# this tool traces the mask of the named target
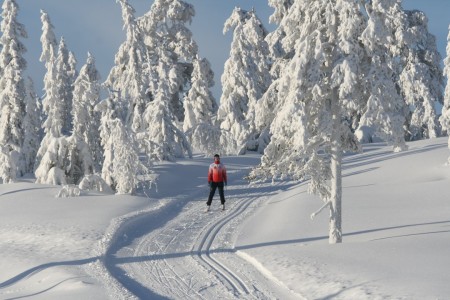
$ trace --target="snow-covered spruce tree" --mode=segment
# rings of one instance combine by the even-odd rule
[[[208,155],[220,152],[220,131],[217,127],[213,125],[213,118],[216,113],[218,107],[210,88],[214,86],[214,74],[207,59],[197,57],[193,62],[193,69],[191,87],[184,100],[184,106],[185,116],[183,125],[183,129],[193,148]]]
[[[143,116],[144,120],[145,131],[140,134],[139,139],[146,142],[146,152],[152,160],[168,160],[170,161],[187,156],[191,158],[192,154],[191,147],[185,135],[176,125],[176,119],[170,108],[170,95],[173,95],[173,89],[177,86],[171,83],[171,79],[177,79],[170,77],[171,71],[174,66],[163,47],[159,52],[158,76],[158,87],[153,101],[148,104]]]
[[[70,153],[70,164],[67,172],[71,182],[78,183],[82,177],[101,171],[102,159],[103,154],[101,146],[99,129],[100,125],[100,114],[94,111],[95,105],[99,102],[100,92],[100,83],[99,85],[100,76],[95,66],[95,59],[88,53],[87,61],[80,71],[80,73],[74,84],[73,105],[72,116],[73,114],[73,131],[69,143],[71,144]]]
[[[422,11],[406,11],[407,19],[407,26],[405,36],[405,40],[406,44],[403,48],[403,69],[400,75],[400,84],[402,91],[402,95],[406,103],[409,107],[406,110],[406,122],[407,128],[406,136],[408,140],[415,140],[425,138],[432,138],[437,137],[440,131],[436,109],[436,104],[443,102],[443,80],[442,70],[440,66],[441,57],[437,49],[435,37],[429,33],[427,24],[428,20],[426,16]]]
[[[287,15],[290,8],[294,3],[295,0],[269,0],[268,3],[270,7],[274,8],[274,13],[270,16],[269,21],[272,23],[279,24],[283,18]]]
[[[134,15],[135,11],[127,0],[117,0],[116,2],[120,3],[122,11],[122,16],[126,33],[126,39],[121,45],[115,57],[115,65],[111,70],[109,76],[104,84],[110,89],[114,91],[120,91],[122,103],[117,103],[120,110],[126,126],[137,132],[142,131],[142,115],[145,109],[146,105],[151,99],[147,92],[149,84],[147,47],[144,43],[144,36],[136,21]]]
[[[40,101],[35,91],[32,79],[29,76],[26,81],[26,113],[24,121],[24,131],[25,135],[21,155],[21,163],[24,164],[23,168],[26,173],[33,173],[34,169],[37,152],[39,148],[42,136],[42,132],[41,128],[42,124],[42,110]]]
[[[325,203],[320,210],[328,207],[330,211],[329,236],[329,243],[340,243],[342,239],[342,155],[345,150],[359,151],[359,144],[352,132],[349,120],[357,112],[362,112],[365,106],[363,91],[359,82],[361,77],[364,54],[359,38],[366,24],[360,3],[352,0],[306,0],[295,2],[285,17],[294,20],[292,24],[299,22],[303,25],[297,28],[299,35],[295,45],[295,54],[283,72],[279,85],[277,113],[271,126],[272,138],[263,155],[260,166],[254,169],[249,176],[252,180],[271,178],[290,178],[298,180],[310,179],[309,191],[320,195]]]
[[[42,47],[42,52],[40,57],[40,61],[45,63],[46,69],[48,74],[50,70],[49,69],[52,65],[52,61],[57,50],[57,41],[55,35],[53,31],[54,28],[48,15],[45,11],[41,10],[42,35],[40,39]],[[45,91],[48,87],[44,86]]]
[[[101,120],[100,133],[102,144],[104,151],[104,159],[102,169],[102,177],[113,190],[117,194],[134,194],[139,185],[142,181],[146,180],[146,176],[149,172],[148,168],[139,159],[137,143],[134,137],[134,133],[126,127],[118,111],[121,107],[116,104],[122,103],[120,99],[114,99],[121,96],[112,94],[106,99],[96,105],[95,110],[101,113]]]
[[[67,71],[69,78],[70,82],[74,83],[78,76],[78,73],[76,67],[77,61],[73,52],[71,51],[69,51],[68,62],[68,71]],[[73,84],[72,86],[72,92],[73,90]]]
[[[19,23],[17,19],[19,8],[15,0],[4,0],[2,7],[2,11],[1,34],[0,43],[2,46],[0,53],[0,144],[2,155],[2,165],[0,173],[0,178],[5,184],[14,181],[17,175],[21,175],[26,171],[22,168],[17,168],[25,165],[18,163],[24,139],[24,123],[26,104],[26,92],[23,72],[26,67],[26,62],[23,56],[26,51],[24,44],[19,39],[28,37],[23,24]]]
[[[367,140],[367,128],[374,130],[381,139],[393,145],[395,151],[401,151],[407,148],[405,143],[403,126],[405,122],[404,113],[405,103],[401,96],[397,82],[398,75],[401,69],[401,63],[398,58],[401,54],[401,48],[405,43],[404,36],[406,24],[406,15],[402,9],[399,0],[371,0],[366,5],[366,12],[368,16],[368,24],[361,36],[361,40],[367,52],[370,63],[370,68],[367,72],[366,81],[369,98],[365,110],[360,119],[357,135],[361,141]]]
[[[184,104],[185,116],[183,126],[183,130],[186,132],[201,123],[212,124],[212,117],[217,111],[218,106],[212,93],[210,90],[214,85],[214,75],[209,62],[206,58],[201,59],[197,57],[193,62],[193,69],[191,87],[184,100]]]
[[[255,151],[257,147],[255,140],[253,147],[249,147],[248,140],[256,138],[255,134],[260,135],[256,131],[254,123],[255,108],[257,100],[261,98],[271,81],[269,71],[270,67],[267,60],[269,55],[268,47],[264,39],[267,33],[262,24],[253,11],[248,12],[239,8],[235,8],[231,16],[226,22],[224,26],[224,33],[233,30],[233,39],[230,53],[230,57],[225,63],[224,72],[221,79],[223,89],[218,112],[218,120],[221,129],[231,132],[237,144],[236,153],[244,153],[248,147]]]
[[[289,60],[292,58],[295,50],[294,44],[298,37],[298,31],[294,29],[301,25],[299,20],[284,19],[295,0],[269,0],[269,6],[274,7],[274,13],[270,16],[269,20],[271,23],[278,24],[278,27],[273,31],[267,34],[266,39],[273,62],[271,69],[272,76],[276,78],[280,77],[280,73]]]
[[[269,21],[279,25],[274,31],[268,33],[265,39],[268,45],[271,60],[270,71],[272,82],[260,100],[259,99],[255,108],[255,117],[254,122],[257,129],[261,132],[258,143],[260,151],[264,149],[270,141],[270,125],[275,117],[280,80],[283,71],[294,55],[295,51],[295,42],[299,37],[297,28],[301,26],[300,20],[293,20],[289,18],[285,18],[289,10],[294,3],[294,0],[269,0],[269,6],[274,7],[274,13],[270,16]]]
[[[55,76],[53,80],[53,84],[57,85],[57,96],[59,99],[58,103],[61,107],[62,115],[62,126],[61,130],[64,135],[69,136],[72,131],[72,114],[71,116],[73,97],[72,99],[73,72],[69,63],[69,52],[66,45],[64,38],[61,38],[59,45],[58,54],[55,59]]]
[[[446,54],[446,58],[444,60],[444,74],[447,78],[447,82],[444,95],[444,104],[442,110],[442,114],[439,119],[443,132],[449,136],[448,142],[448,146],[450,149],[450,25],[449,27],[449,32],[447,40]],[[450,156],[447,163],[450,164]]]
[[[158,65],[160,49],[164,48],[166,57],[172,66],[169,74],[171,89],[169,105],[169,109],[176,119],[176,124],[181,130],[184,117],[183,100],[190,86],[191,78],[191,74],[193,70],[192,61],[197,57],[198,51],[197,45],[193,38],[192,32],[185,26],[190,23],[195,14],[194,6],[184,1],[178,0],[155,0],[150,9],[151,10],[138,20],[139,25],[145,34],[145,41],[149,54],[151,66],[149,75],[151,83],[148,92],[154,97],[158,88],[157,82],[159,65]]]
[[[45,95],[42,104],[44,114],[46,118],[43,124],[44,136],[41,142],[36,158],[35,171],[36,183],[51,184],[67,184],[65,169],[69,165],[68,156],[70,146],[67,140],[67,136],[63,134],[62,130],[63,126],[64,111],[65,107],[62,103],[61,90],[58,84],[62,78],[58,74],[65,69],[61,66],[58,69],[55,54],[53,53],[54,49],[44,38],[40,38],[43,43],[43,51],[48,51],[48,53],[40,57],[45,63],[47,68],[47,72],[44,78],[44,83]],[[43,28],[48,28],[44,24]]]

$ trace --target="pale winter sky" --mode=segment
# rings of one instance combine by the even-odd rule
[[[19,21],[25,24],[29,37],[25,42],[28,50],[26,57],[28,64],[28,74],[34,79],[37,92],[41,95],[44,66],[39,61],[41,49],[40,38],[41,32],[40,9],[45,10],[49,15],[54,26],[57,38],[64,36],[67,46],[75,55],[78,62],[77,66],[79,70],[85,61],[89,50],[94,56],[103,81],[105,80],[114,62],[114,56],[124,38],[120,8],[115,0],[80,0],[72,1],[50,0],[16,0],[20,7],[19,16]],[[265,0],[186,0],[195,6],[196,14],[190,27],[199,46],[200,55],[207,58],[211,62],[215,75],[216,86],[213,90],[218,102],[220,95],[220,76],[223,71],[223,64],[228,57],[232,33],[222,34],[223,25],[236,5],[248,10],[254,7],[261,20],[266,23],[268,29],[272,30],[275,27],[267,22],[272,10]],[[404,9],[418,9],[424,11],[429,19],[429,29],[438,38],[438,46],[440,53],[444,58],[448,28],[450,21],[450,1],[442,0],[403,0]],[[141,16],[149,10],[153,2],[152,0],[129,0],[130,4],[136,9],[136,16]]]

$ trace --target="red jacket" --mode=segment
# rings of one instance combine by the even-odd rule
[[[208,182],[227,182],[227,178],[226,169],[224,165],[219,162],[215,162],[210,165],[208,173]]]

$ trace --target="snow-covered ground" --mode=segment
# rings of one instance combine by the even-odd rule
[[[243,179],[250,167],[258,163],[259,156],[254,154],[241,157],[225,157],[221,159],[228,167],[229,185],[226,191],[227,211],[219,211],[218,194],[214,200],[212,212],[204,213],[207,192],[206,175],[210,159],[200,157],[157,166],[156,171],[160,176],[158,186],[151,191],[150,198],[89,193],[75,198],[55,198],[59,187],[32,184],[30,178],[18,183],[0,186],[0,299],[118,299],[123,298],[162,299],[450,299],[450,167],[443,165],[450,154],[445,138],[409,143],[410,150],[396,154],[382,144],[367,145],[363,154],[346,156],[343,185],[343,217],[344,243],[330,246],[327,239],[328,219],[326,210],[312,221],[309,216],[322,205],[318,197],[307,194],[305,184],[285,182],[250,185]]]

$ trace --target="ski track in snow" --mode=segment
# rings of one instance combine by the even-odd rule
[[[235,180],[226,193],[226,211],[219,210],[220,202],[216,194],[210,212],[204,213],[206,196],[205,189],[197,188],[179,192],[182,196],[172,199],[163,199],[167,203],[159,208],[136,214],[116,223],[113,236],[110,240],[102,263],[91,268],[97,275],[101,275],[113,298],[166,299],[304,299],[299,295],[294,293],[272,278],[263,275],[260,265],[254,267],[252,259],[243,259],[244,255],[238,255],[233,246],[239,232],[239,227],[252,212],[262,205],[267,198],[262,199],[256,196],[263,190],[267,196],[286,187],[281,184],[274,185],[270,184],[250,187],[242,178],[247,170],[240,170],[232,175]],[[258,193],[252,194],[252,189],[258,189]],[[166,215],[161,219],[160,214]]]

